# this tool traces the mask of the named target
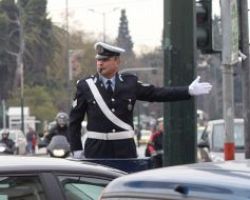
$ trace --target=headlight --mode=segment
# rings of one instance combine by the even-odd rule
[[[0,152],[4,152],[6,149],[6,147],[2,146],[0,146]]]
[[[65,156],[65,152],[66,153],[64,149],[54,149],[52,152],[52,154],[56,157],[61,157]]]

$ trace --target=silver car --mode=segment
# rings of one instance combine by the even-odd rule
[[[111,181],[116,178],[126,174],[124,172],[114,169],[91,163],[86,163],[57,158],[24,156],[0,156],[0,199],[3,200],[46,200],[97,200],[104,187]]]
[[[250,160],[243,160],[241,161],[211,162],[199,163],[154,169],[127,175],[113,180],[104,190],[100,198],[102,200],[140,200],[144,199],[151,200],[249,200],[250,188]]]
[[[15,154],[22,155],[26,154],[26,150],[27,142],[25,136],[21,130],[15,129],[8,129],[9,133],[9,139],[12,139],[13,140],[15,144],[16,150]],[[2,134],[4,131],[4,129],[3,129],[1,130],[0,131],[0,138],[2,138]]]

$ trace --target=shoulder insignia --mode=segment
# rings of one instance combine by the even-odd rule
[[[151,85],[150,84],[141,82],[142,81],[136,81],[143,86],[147,87]]]
[[[136,77],[136,75],[135,74],[127,73],[122,73],[119,75],[124,76],[129,76]]]
[[[124,81],[121,74],[119,74],[119,79],[122,83]]]
[[[74,109],[77,105],[77,99],[75,99],[72,104],[72,106]]]

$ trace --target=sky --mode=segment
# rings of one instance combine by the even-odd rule
[[[131,37],[134,44],[134,51],[137,53],[147,52],[155,47],[160,46],[162,37],[163,25],[163,0],[87,0],[48,0],[47,10],[49,15],[54,23],[60,26],[64,26],[67,24],[66,15],[66,5],[68,5],[68,23],[69,31],[76,30],[83,30],[88,33],[95,36],[97,39],[102,40],[104,29],[105,26],[105,33],[111,40],[115,40],[117,36],[121,13],[121,9],[125,9],[128,20],[128,25]]]

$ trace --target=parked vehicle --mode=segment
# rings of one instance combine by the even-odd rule
[[[211,160],[216,161],[224,160],[224,152],[225,132],[225,124],[223,119],[218,119],[220,120],[215,120],[209,121],[206,128],[203,132],[200,140],[198,145],[208,148],[211,159]],[[244,120],[242,119],[234,119],[234,129],[235,155],[235,159],[244,159],[244,145],[245,147],[244,138]]]
[[[0,156],[0,199],[44,200],[53,200],[57,199],[64,200],[97,200],[99,195],[109,182],[116,178],[126,174],[126,173],[112,168],[106,167],[96,164],[71,161],[64,159],[45,157],[17,156]]]
[[[149,130],[143,129],[141,130],[140,131],[140,135],[141,133],[140,140],[138,141],[139,143],[140,144],[147,144],[150,138],[150,136],[152,132]]]
[[[13,154],[24,155],[26,154],[26,149],[27,143],[24,133],[20,130],[16,129],[8,129],[9,133],[9,138],[13,140],[15,143],[15,153]],[[3,128],[1,131],[0,129],[0,138],[2,137],[2,133],[4,132]]]
[[[47,151],[51,157],[65,158],[69,156],[70,152],[70,146],[69,142],[68,142],[66,137],[62,135],[57,135],[53,136],[50,142],[47,147]]]
[[[113,180],[104,190],[101,195],[100,200],[140,200],[144,199],[151,200],[209,200],[248,200],[250,192],[250,160],[243,160],[241,161],[211,162],[191,164],[160,168],[131,174]]]

